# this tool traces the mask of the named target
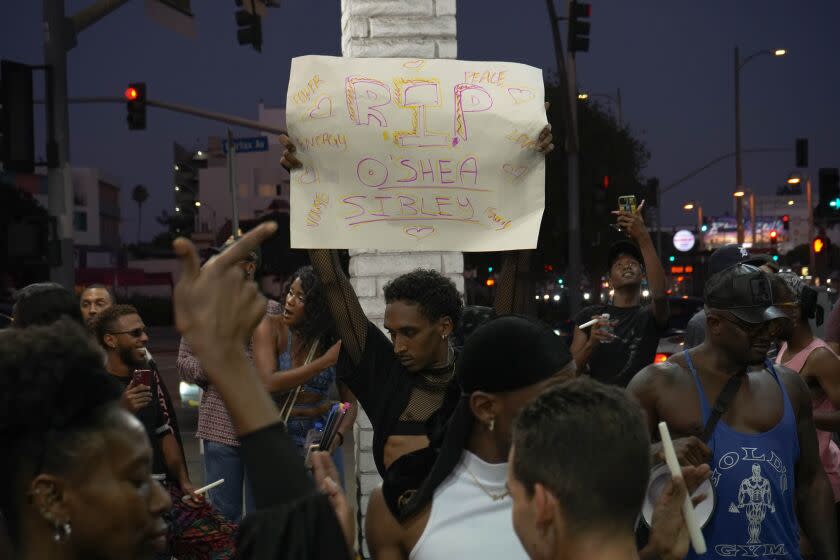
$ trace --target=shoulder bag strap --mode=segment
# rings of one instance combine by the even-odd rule
[[[280,410],[281,419],[284,424],[287,424],[287,422],[295,405],[303,385],[302,383],[289,393],[283,405]],[[305,366],[312,361],[319,345],[320,339],[318,339],[313,344],[304,363]]]
[[[725,413],[738,390],[746,374],[746,373],[733,376],[727,382],[717,399],[702,434],[701,439],[705,442],[709,441],[714,431],[717,424],[724,413]]]

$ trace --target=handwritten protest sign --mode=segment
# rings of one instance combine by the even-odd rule
[[[371,248],[375,249],[488,251],[535,248],[544,206],[544,156],[536,150],[536,140],[546,121],[541,70],[521,64],[443,60],[363,59],[315,56],[293,58],[287,100],[287,127],[303,167],[291,173],[291,244],[297,248]]]

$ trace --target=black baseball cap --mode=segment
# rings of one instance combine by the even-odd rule
[[[624,240],[615,243],[610,247],[608,255],[608,268],[611,268],[620,255],[627,255],[636,259],[642,267],[644,263],[643,257],[639,248],[635,243]]]
[[[753,265],[737,264],[712,276],[707,282],[704,289],[705,306],[714,309],[726,310],[747,323],[758,324],[778,319],[788,319],[783,311],[773,305],[773,298],[771,284],[768,275]]]
[[[713,275],[738,264],[745,264],[759,266],[767,263],[759,256],[751,254],[747,249],[737,244],[729,244],[721,247],[712,253],[708,260],[709,273]]]

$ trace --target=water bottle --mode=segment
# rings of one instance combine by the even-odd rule
[[[610,322],[610,315],[607,313],[603,313],[600,317],[598,327],[600,331],[609,334],[607,335],[613,335],[613,328]],[[601,343],[611,343],[613,340],[611,336],[606,339]]]

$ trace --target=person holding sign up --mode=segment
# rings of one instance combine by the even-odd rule
[[[338,335],[342,343],[337,372],[338,376],[355,394],[370,419],[374,429],[373,452],[377,468],[381,476],[399,458],[428,446],[427,422],[439,418],[441,423],[447,419],[459,397],[459,390],[453,381],[456,353],[449,339],[461,316],[463,305],[455,284],[440,273],[430,270],[416,270],[398,277],[385,286],[385,327],[390,335],[390,340],[366,317],[351,283],[344,273],[335,250],[314,249],[309,251],[312,264],[324,286]],[[513,252],[508,254],[497,291],[495,306],[497,314],[509,313],[529,300],[527,290],[528,252]],[[287,136],[281,136],[281,142],[287,147],[281,163],[290,170],[301,167],[296,147]],[[548,154],[553,148],[550,126],[546,126],[536,141],[536,150]]]

